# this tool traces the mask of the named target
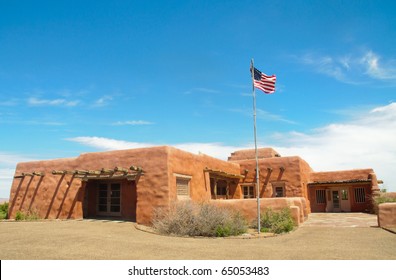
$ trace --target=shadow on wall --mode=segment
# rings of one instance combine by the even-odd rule
[[[31,213],[33,209],[34,203],[37,197],[39,189],[44,179],[44,175],[39,175],[32,173],[34,174],[24,174],[21,176],[15,177],[21,179],[18,185],[9,208],[8,216],[11,217],[15,216],[15,212],[19,211]],[[59,191],[61,188],[66,175],[64,173],[58,180],[53,194],[49,204],[44,210],[45,214],[42,218],[47,219],[50,217],[51,210],[53,209],[55,201],[60,192]],[[67,206],[65,203],[66,199],[70,192],[71,187],[75,178],[73,174],[68,183],[65,191],[61,198],[61,202],[57,210],[55,217],[57,219],[61,218],[62,209]],[[67,215],[68,220],[72,216],[74,209],[81,196],[82,189],[78,188],[75,195],[70,208]],[[33,183],[36,176],[39,176],[39,179],[35,185]],[[18,207],[18,197],[21,197],[24,190],[22,199]],[[30,177],[27,183],[26,187],[23,186],[26,181],[26,177]],[[36,186],[34,188],[32,191],[32,186]],[[32,193],[31,197],[28,193]],[[28,202],[29,206],[27,207]]]

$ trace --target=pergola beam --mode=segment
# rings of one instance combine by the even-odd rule
[[[244,175],[236,174],[229,173],[221,170],[211,169],[205,167],[204,172],[208,172],[213,175],[225,178],[240,179],[244,179],[245,177]]]

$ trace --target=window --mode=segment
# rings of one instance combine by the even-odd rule
[[[354,190],[355,198],[355,202],[358,203],[365,203],[366,199],[365,201],[365,189],[363,188],[355,188]]]
[[[217,182],[217,195],[220,196],[227,196],[227,182],[224,180],[220,180],[218,181]]]
[[[243,186],[243,191],[244,199],[250,198],[254,198],[255,197],[254,192],[254,186]]]
[[[177,177],[176,180],[176,190],[178,199],[186,199],[190,197],[190,188],[189,190],[190,182],[190,178],[181,177]]]
[[[319,189],[317,190],[316,191],[316,204],[325,204],[326,202],[326,193],[324,189]]]
[[[348,190],[344,189],[342,190],[341,191],[341,196],[342,200],[348,200]]]
[[[226,180],[214,178],[210,178],[211,195],[212,199],[228,199],[229,193],[229,188],[228,183]]]
[[[285,183],[283,182],[274,182],[273,184],[272,182],[273,190],[273,197],[285,197]]]

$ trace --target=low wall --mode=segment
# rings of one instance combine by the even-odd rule
[[[378,206],[378,226],[381,227],[396,227],[396,203],[383,203]]]
[[[276,211],[286,207],[290,208],[293,219],[296,225],[299,225],[304,222],[307,215],[306,203],[305,198],[301,197],[295,197],[291,198],[264,198],[260,199],[260,211],[264,212],[266,209],[271,208]],[[249,221],[253,221],[257,219],[257,199],[231,199],[229,200],[211,200],[210,202],[215,205],[223,207],[229,207],[240,211]]]

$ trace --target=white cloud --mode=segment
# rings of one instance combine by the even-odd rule
[[[68,101],[65,99],[55,99],[49,100],[51,99],[40,99],[33,97],[32,97],[27,100],[28,105],[33,106],[62,106],[73,107],[78,105],[79,103],[79,101],[78,100]]]
[[[396,61],[389,61],[384,64],[380,63],[380,56],[376,54],[371,51],[368,51],[361,59],[361,63],[365,66],[366,70],[366,73],[373,78],[383,80],[392,80],[396,79]]]
[[[280,115],[273,114],[267,111],[260,109],[256,109],[257,119],[261,120],[268,121],[282,122],[290,124],[297,124],[296,122],[289,120],[285,118]],[[228,111],[241,114],[248,117],[252,117],[253,115],[253,110],[251,109],[229,109]]]
[[[83,137],[66,138],[65,140],[78,143],[84,145],[96,148],[102,150],[118,150],[138,148],[148,147],[155,146],[155,145],[148,143],[129,142],[127,141],[113,139],[101,137],[87,137]]]
[[[376,172],[379,179],[383,179],[386,187],[396,192],[396,174],[393,169],[396,164],[396,103],[392,103],[386,106],[378,107],[355,117],[353,121],[344,123],[336,123],[317,129],[311,133],[307,134],[297,133],[292,132],[285,134],[279,134],[276,136],[280,144],[275,148],[283,155],[299,155],[307,161],[315,171],[334,170],[364,168],[373,168]]]
[[[146,143],[131,142],[120,140],[112,139],[100,137],[76,137],[67,139],[65,140],[70,141],[102,150],[118,150],[140,148],[157,146],[160,144]],[[197,154],[201,152],[208,155],[219,158],[223,159],[227,159],[230,154],[234,151],[240,149],[244,149],[243,147],[231,146],[227,146],[220,143],[184,143],[180,144],[175,144],[171,146],[193,153]]]
[[[221,92],[219,91],[214,89],[206,88],[192,88],[192,89],[185,91],[184,94],[190,94],[198,92],[199,93],[207,93],[211,94],[216,93],[214,94],[219,93]]]
[[[332,77],[341,82],[352,84],[363,84],[368,82],[367,76],[374,80],[378,80],[392,82],[396,82],[396,60],[390,59],[383,61],[379,55],[370,50],[353,55],[349,54],[341,56],[332,56],[313,53],[307,53],[296,59],[306,65],[312,66],[314,70],[325,75]]]
[[[325,171],[362,168],[373,168],[379,179],[383,179],[385,184],[389,191],[396,191],[396,174],[394,170],[396,163],[396,102],[385,106],[377,107],[371,110],[361,112],[359,116],[355,115],[352,121],[341,123],[335,123],[314,130],[310,133],[291,132],[274,134],[272,138],[276,144],[272,146],[283,156],[298,155],[307,161],[315,171]],[[76,137],[67,140],[104,150],[129,149],[155,146],[157,144],[132,142],[98,137]],[[195,153],[201,152],[222,159],[227,159],[231,152],[242,149],[252,148],[252,145],[234,146],[228,146],[221,143],[182,143],[182,144],[171,145],[181,149]],[[267,145],[258,144],[262,147]]]
[[[0,151],[0,198],[8,198],[10,194],[10,190],[12,183],[13,177],[15,172],[15,168],[18,162],[22,162],[31,161],[34,159],[24,156],[15,154],[12,154]]]
[[[112,125],[116,126],[133,125],[131,126],[144,125],[151,125],[155,123],[147,121],[139,120],[132,120],[130,121],[119,121],[112,124]]]
[[[93,107],[100,107],[107,106],[109,102],[109,101],[113,100],[113,97],[108,95],[104,96],[103,96],[94,102]]]

